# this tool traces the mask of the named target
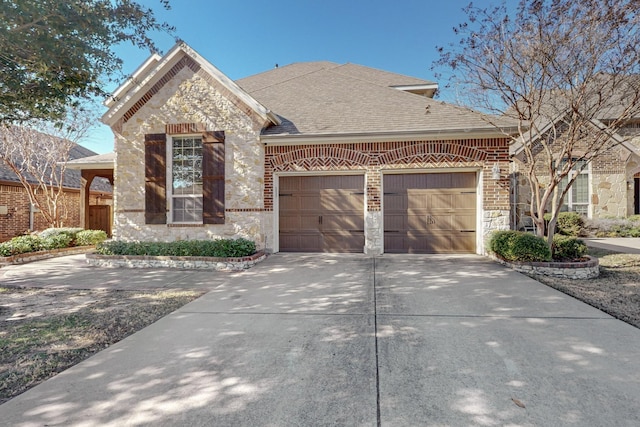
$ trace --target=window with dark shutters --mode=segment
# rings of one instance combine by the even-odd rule
[[[203,136],[203,224],[224,224],[225,220],[225,196],[224,192],[225,178],[225,137],[224,132],[206,132]]]
[[[221,131],[203,131],[203,124],[194,124],[188,123],[167,125],[167,129],[172,135],[193,134],[194,130],[202,135],[202,223],[207,224],[225,224],[225,134]],[[167,199],[168,195],[167,182],[167,174],[173,173],[167,170],[167,134],[146,134],[145,139],[145,224],[167,224]]]
[[[145,224],[166,224],[166,134],[149,134],[145,135]]]

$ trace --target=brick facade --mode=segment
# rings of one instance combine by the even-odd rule
[[[397,171],[416,172],[441,171],[474,171],[478,172],[480,209],[478,213],[478,229],[477,252],[484,253],[484,239],[492,230],[509,228],[510,195],[509,178],[509,141],[505,138],[443,141],[415,141],[360,143],[337,143],[329,144],[265,146],[264,211],[273,211],[273,221],[277,222],[278,212],[274,212],[274,176],[283,173],[328,173],[361,171],[365,176],[366,187],[365,238],[365,253],[376,254],[384,252],[382,221],[382,177],[385,172]],[[497,164],[501,171],[499,180],[493,179],[492,168]],[[278,236],[268,234],[266,242],[276,242]]]
[[[267,146],[265,156],[265,210],[269,211],[273,210],[273,174],[279,172],[322,171],[349,171],[360,170],[366,173],[367,211],[379,211],[381,207],[381,174],[390,170],[404,170],[450,168],[468,168],[484,171],[483,202],[484,210],[509,210],[508,156],[508,140],[504,138],[496,139],[476,139],[452,141],[424,141],[330,144],[279,146]],[[491,171],[496,161],[501,169],[501,178],[497,181],[491,178]]]
[[[4,182],[0,184],[0,206],[6,206],[8,213],[5,215],[0,215],[0,242],[5,241],[30,231],[39,231],[46,229],[48,225],[45,221],[43,215],[39,213],[34,213],[34,229],[30,230],[30,203],[29,198],[24,188],[20,184]],[[79,190],[75,189],[67,189],[65,192],[64,201],[61,208],[61,213],[65,227],[80,227],[80,199]],[[90,205],[111,205],[111,194],[92,192],[90,198]]]

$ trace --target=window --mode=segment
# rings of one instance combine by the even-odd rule
[[[198,137],[184,136],[186,137],[173,137],[168,156],[171,160],[168,188],[170,189],[170,201],[171,223],[202,223],[203,215],[203,161],[202,138]]]
[[[580,172],[586,161],[582,160],[575,162],[573,169],[569,174],[572,177],[578,174],[570,189],[566,195],[561,211],[571,211],[579,213],[583,215],[588,215],[589,201],[589,166],[586,167]],[[569,177],[565,177],[561,182],[561,188],[567,185]]]
[[[225,224],[225,138],[224,131],[206,131],[204,124],[192,123],[166,125],[167,133],[145,134],[145,155],[144,159],[145,173],[145,199],[144,204],[145,224],[164,224],[168,223],[185,224]]]

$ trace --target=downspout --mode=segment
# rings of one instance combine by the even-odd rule
[[[35,214],[34,206],[31,202],[30,205],[29,224],[29,229],[32,233],[34,230],[34,212]]]
[[[511,176],[511,225],[510,230],[517,230],[518,225],[517,221],[518,219],[517,210],[518,204],[517,206],[518,200],[518,176],[519,172],[514,172]]]

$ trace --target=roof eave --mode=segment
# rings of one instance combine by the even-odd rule
[[[76,170],[95,170],[110,169],[114,169],[115,165],[115,161],[105,161],[101,162],[89,162],[81,163],[83,162],[73,163],[67,162],[66,167],[67,169]]]
[[[444,130],[423,130],[401,131],[377,132],[336,133],[332,134],[297,134],[261,135],[261,141],[268,145],[291,145],[306,144],[329,143],[351,143],[374,142],[416,141],[423,140],[448,140],[471,139],[480,139],[500,137],[507,137],[514,132],[516,128],[509,127],[500,129],[494,128],[458,129]]]
[[[123,95],[141,79],[163,58],[158,53],[154,53],[144,62],[129,76],[127,80],[116,89],[103,103],[105,106],[110,107],[118,101],[122,95]]]

